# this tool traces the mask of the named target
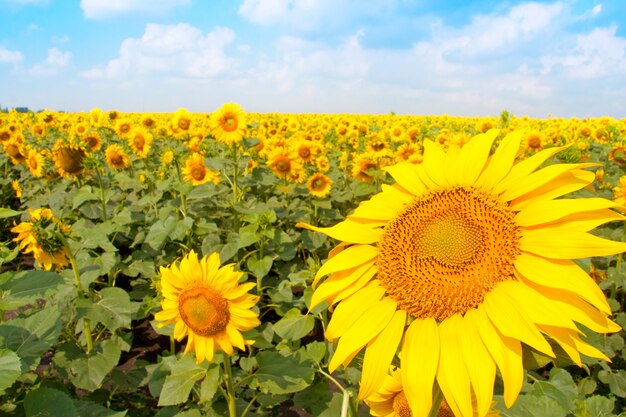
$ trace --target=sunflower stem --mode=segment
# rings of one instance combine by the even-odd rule
[[[103,221],[106,222],[107,220],[106,202],[104,188],[102,178],[99,167],[95,169],[97,174],[100,191],[102,208],[103,214]]]
[[[67,240],[62,232],[57,234],[60,240],[64,246],[66,250],[74,275],[77,292],[80,298],[87,298],[82,286],[80,279],[80,274],[74,254],[71,249]],[[86,352],[89,355],[93,350],[93,341],[91,331],[90,322],[88,318],[83,318],[84,331],[87,345]]]
[[[184,218],[188,217],[187,216],[187,211],[186,198],[182,190],[181,191],[180,189],[179,194],[181,201],[181,210]],[[181,176],[180,167],[175,157],[174,162],[179,182],[183,183],[183,180]]]
[[[224,378],[226,385],[226,399],[228,406],[229,413],[229,417],[237,417],[235,399],[235,391],[232,379],[232,373],[230,356],[223,352],[224,362],[223,360],[224,370]]]
[[[239,201],[238,178],[238,145],[236,142],[232,144],[233,148],[233,160],[234,164],[233,181],[232,180],[233,186],[233,205]]]
[[[171,355],[175,355],[176,354],[175,339],[173,335],[170,335],[170,353]]]

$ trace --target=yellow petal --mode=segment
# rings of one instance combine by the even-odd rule
[[[614,221],[625,221],[626,217],[610,209],[601,210],[590,212],[585,212],[577,214],[572,214],[562,218],[557,221],[530,228],[550,227],[555,230],[569,230],[581,232],[587,232],[603,224]]]
[[[401,187],[414,195],[421,195],[426,190],[426,186],[420,180],[415,166],[412,164],[403,162],[383,168],[388,172]]]
[[[376,247],[368,245],[354,245],[338,253],[321,266],[316,275],[314,285],[316,284],[319,278],[332,273],[357,267],[368,262],[377,257],[379,252]]]
[[[573,170],[560,175],[549,182],[542,185],[524,195],[517,198],[510,202],[510,206],[511,210],[516,211],[522,210],[534,202],[551,200],[581,189],[592,183],[595,177],[594,173],[590,171],[578,170]]]
[[[542,228],[533,230],[525,230],[522,235],[519,242],[519,248],[523,251],[553,259],[577,259],[598,256],[605,256],[617,254],[626,251],[626,242],[622,242],[607,240],[588,233],[560,229]]]
[[[511,188],[511,184],[516,182],[521,179],[526,177],[538,168],[542,164],[551,157],[562,150],[563,150],[570,146],[565,146],[563,147],[557,147],[545,149],[525,159],[514,165],[506,176],[498,183],[494,186],[493,191],[495,194],[499,194],[508,189]]]
[[[461,148],[457,145],[453,143],[449,145],[444,158],[444,171],[446,178],[447,183],[451,185],[456,185],[461,184],[462,177],[462,173],[459,169],[460,165]]]
[[[373,262],[372,262],[347,270],[338,272],[333,274],[314,290],[311,300],[311,304],[308,310],[311,310],[321,303],[330,299],[347,288],[351,288],[367,272],[370,279],[375,275],[376,269]]]
[[[522,253],[516,257],[514,263],[515,267],[524,278],[544,287],[548,287],[573,292],[589,302],[594,306],[607,314],[611,313],[610,307],[603,292],[587,273],[580,268],[577,264],[569,260],[550,260],[543,257],[527,253]]]
[[[476,310],[477,314],[476,322],[481,338],[497,365],[500,371],[504,385],[504,399],[507,407],[511,407],[517,398],[524,382],[524,372],[522,362],[522,351],[520,342],[518,340],[502,335],[492,323],[488,316],[483,304]]]
[[[544,333],[548,335],[561,346],[561,347],[567,354],[578,366],[582,366],[582,363],[580,355],[572,336],[577,334],[570,330],[552,326],[539,325],[539,327]]]
[[[509,296],[504,286],[500,283],[490,292],[485,295],[483,305],[484,305],[489,318],[498,330],[504,335],[521,341],[533,347],[539,351],[554,358],[554,354],[549,344],[538,330],[533,322],[520,311],[519,305],[515,298]]]
[[[578,164],[554,164],[542,169],[511,183],[509,188],[501,194],[501,198],[505,201],[510,201],[525,195],[525,194],[536,191],[540,187],[549,183],[556,178],[565,173],[582,168],[597,166],[599,164],[587,163],[582,163]]]
[[[439,326],[440,348],[439,367],[437,373],[437,380],[445,398],[448,404],[456,416],[469,417],[473,417],[473,411],[471,395],[470,379],[463,358],[463,352],[461,344],[466,342],[458,337],[460,335],[462,320],[461,315],[456,314],[444,320]]]
[[[340,303],[334,311],[325,333],[326,338],[332,341],[340,337],[351,328],[354,324],[368,309],[372,308],[374,304],[378,303],[383,296],[385,292],[384,288],[379,285],[370,285],[357,292],[353,295]]]
[[[295,227],[299,227],[318,232],[323,233],[332,238],[338,240],[351,243],[368,244],[373,243],[378,241],[383,233],[383,229],[379,229],[368,227],[358,223],[349,220],[345,220],[331,227],[317,227],[301,222],[297,223]]]
[[[402,344],[402,349],[400,353],[402,386],[414,417],[427,417],[431,411],[433,386],[439,363],[440,346],[439,331],[436,321],[430,317],[426,319],[417,319],[412,322],[406,332]]]
[[[485,168],[476,182],[476,185],[484,188],[488,190],[492,189],[498,183],[509,173],[511,169],[520,146],[521,139],[524,131],[520,130],[508,134],[501,142],[494,154],[489,160]]]
[[[397,186],[391,186],[383,184],[381,193],[375,194],[372,198],[361,203],[348,218],[355,221],[365,220],[372,221],[380,221],[385,223],[393,218],[408,204],[414,199],[414,196],[405,192],[400,190]]]
[[[526,206],[526,208],[517,213],[515,217],[515,223],[521,226],[533,226],[552,222],[563,218],[573,214],[578,215],[587,212],[594,212],[602,215],[604,212],[599,210],[620,206],[617,203],[603,198],[586,198],[584,199],[561,199],[537,202]]]
[[[331,305],[333,305],[342,300],[350,296],[355,293],[369,284],[378,271],[376,267],[372,267],[363,274],[358,280],[348,287],[339,292],[335,294],[328,300]]]
[[[444,163],[445,159],[445,154],[441,147],[429,140],[425,140],[423,144],[424,148],[424,156],[422,164],[416,167],[418,170],[422,166],[426,174],[437,186],[442,187],[448,185],[445,173]]]
[[[478,320],[477,310],[473,309],[466,312],[462,324],[459,329],[460,333],[459,339],[463,354],[463,358],[476,398],[478,415],[482,416],[487,414],[491,406],[493,398],[493,389],[496,372],[496,365],[487,348],[484,344],[480,336],[476,321]]]
[[[348,329],[340,339],[329,365],[329,371],[332,372],[351,355],[355,355],[359,350],[373,339],[388,325],[396,310],[397,304],[388,297],[376,303],[355,321],[354,325]]]
[[[500,132],[498,129],[491,129],[485,133],[475,136],[461,148],[459,163],[456,168],[459,174],[458,183],[462,185],[474,185],[485,167],[494,141]]]
[[[389,367],[395,354],[402,337],[407,316],[406,312],[402,310],[397,310],[388,324],[373,341],[371,341],[367,347],[365,352],[359,391],[358,398],[363,399],[368,397],[378,391],[388,373]]]

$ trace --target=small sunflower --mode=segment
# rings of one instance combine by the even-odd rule
[[[195,153],[193,153],[186,161],[182,171],[183,177],[185,181],[190,183],[193,185],[199,185],[210,181],[217,185],[220,179],[220,172],[209,170],[204,164],[204,159],[202,155]]]
[[[131,131],[128,136],[128,141],[129,145],[132,150],[138,157],[143,159],[147,157],[152,145],[153,141],[153,135],[144,128],[140,126],[135,126]]]
[[[158,326],[162,327],[175,322],[174,336],[180,342],[184,337],[188,338],[184,353],[195,351],[197,363],[212,361],[215,353],[219,348],[228,355],[233,355],[233,346],[242,350],[253,341],[245,340],[241,332],[251,330],[259,325],[258,313],[252,310],[259,297],[247,293],[257,284],[253,283],[237,284],[244,273],[235,271],[232,264],[220,266],[219,254],[214,253],[199,260],[196,252],[192,251],[183,258],[179,265],[173,264],[166,268],[160,267],[161,287],[163,298],[161,302],[162,311],[155,313],[155,319],[161,322]]]
[[[91,152],[96,152],[100,149],[102,144],[102,140],[100,135],[97,130],[93,129],[87,132],[86,134],[82,136],[80,140],[83,145]]]
[[[427,416],[432,406],[432,390],[436,381],[455,416],[486,416],[492,400],[497,367],[503,380],[505,404],[509,407],[514,403],[524,382],[521,346],[528,345],[548,356],[555,357],[546,336],[559,345],[577,365],[582,365],[580,354],[607,360],[603,353],[584,341],[576,322],[598,333],[616,332],[621,328],[607,317],[612,311],[602,291],[572,259],[614,255],[626,251],[626,243],[606,240],[587,232],[609,221],[623,221],[625,217],[612,210],[619,204],[602,198],[576,199],[557,198],[591,184],[595,173],[584,170],[597,164],[554,164],[538,170],[543,163],[565,147],[547,148],[515,164],[523,132],[513,132],[504,138],[493,155],[489,153],[499,131],[493,130],[473,138],[461,148],[451,142],[447,152],[431,141],[424,141],[424,161],[418,165],[402,163],[386,168],[397,184],[383,185],[382,192],[362,203],[346,220],[324,229],[299,222],[300,226],[320,232],[341,241],[315,276],[314,287],[325,275],[330,275],[312,294],[311,309],[325,301],[336,305],[325,336],[338,344],[328,368],[332,373],[340,364],[346,366],[366,346],[359,395],[363,399],[377,391],[399,347],[403,387],[414,417]]]
[[[45,270],[49,270],[54,266],[60,269],[69,264],[66,249],[57,233],[69,234],[70,227],[61,223],[52,213],[50,209],[45,208],[29,209],[31,222],[22,222],[11,229],[12,232],[19,235],[13,240],[17,242],[22,253],[32,253],[35,259]]]
[[[219,108],[211,117],[211,130],[213,135],[217,141],[227,144],[239,143],[243,138],[246,132],[246,119],[244,111],[239,105],[231,103],[226,103]]]
[[[112,144],[106,147],[105,153],[105,157],[107,165],[111,168],[118,170],[124,169],[129,167],[130,163],[130,159],[126,152],[124,151],[122,147],[116,144]]]
[[[45,157],[40,152],[33,148],[28,151],[26,162],[26,164],[29,170],[34,177],[39,178],[43,176],[44,174]]]
[[[179,131],[188,132],[190,128],[191,124],[191,116],[187,110],[183,108],[177,110],[172,119],[171,124],[174,131]]]
[[[274,173],[278,177],[282,179],[289,179],[298,173],[302,167],[293,151],[287,148],[280,147],[276,147],[268,155],[266,164]]]
[[[17,179],[11,181],[11,186],[14,191],[17,198],[19,199],[22,197],[22,193],[23,191],[20,185],[18,180]]]
[[[374,181],[374,171],[378,169],[378,165],[374,159],[374,158],[367,154],[360,155],[355,157],[351,171],[351,176],[355,178],[364,182],[371,183]]]
[[[316,197],[322,198],[326,196],[330,193],[332,186],[333,182],[329,177],[322,173],[316,173],[310,177],[307,182],[307,188],[310,194]]]
[[[22,142],[16,138],[11,139],[2,143],[5,153],[9,156],[11,160],[14,165],[18,165],[26,160],[26,152],[24,146]]]
[[[75,145],[71,145],[63,142],[62,140],[58,140],[55,144],[52,151],[52,157],[59,174],[63,177],[72,179],[81,174],[84,168],[83,161],[86,155],[85,150]]]

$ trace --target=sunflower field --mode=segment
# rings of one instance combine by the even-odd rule
[[[124,113],[116,111],[0,113],[0,416],[274,417],[439,416],[583,417],[626,416],[626,267],[622,259],[626,246],[626,119],[529,119],[503,112],[499,117],[246,113],[239,105],[228,103],[211,113]]]

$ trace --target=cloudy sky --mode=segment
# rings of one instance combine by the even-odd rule
[[[431,0],[127,0],[0,0],[0,107],[28,106],[32,109],[83,111],[96,107],[124,111],[174,111],[181,107],[197,112],[212,112],[225,102],[236,102],[249,112],[320,113],[384,113],[477,116],[499,115],[504,109],[518,116],[545,117],[626,117],[626,0],[501,1]]]

